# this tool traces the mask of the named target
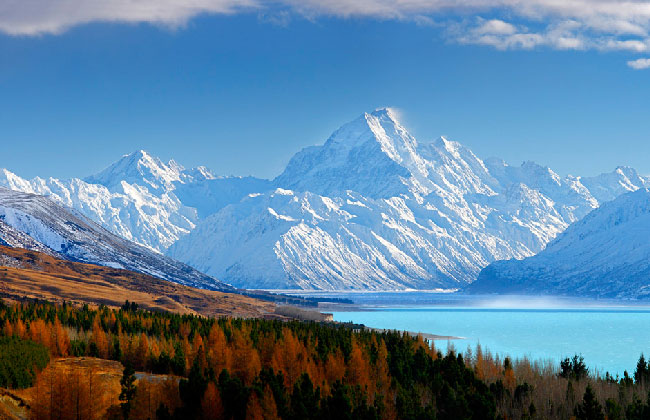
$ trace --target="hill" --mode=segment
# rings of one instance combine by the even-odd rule
[[[64,301],[75,304],[103,304],[110,307],[119,307],[127,300],[137,303],[140,307],[151,310],[160,310],[183,314],[198,314],[206,316],[261,317],[273,315],[275,304],[231,293],[198,289],[163,280],[147,275],[126,270],[62,260],[40,252],[0,246],[0,297],[5,300],[38,299],[54,302]]]
[[[78,212],[61,204],[50,197],[0,188],[0,244],[2,244],[44,252],[69,260],[131,270],[178,283],[215,290],[234,291],[232,287],[221,282],[186,265],[110,232]]]

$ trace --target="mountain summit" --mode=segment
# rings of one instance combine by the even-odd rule
[[[142,183],[154,190],[169,189],[173,183],[180,181],[181,172],[185,169],[173,161],[173,160],[166,164],[162,162],[159,158],[151,156],[149,153],[143,150],[139,150],[132,153],[125,155],[119,160],[104,170],[97,174],[84,179],[87,183],[103,185],[110,189],[117,187],[123,181],[132,184],[137,184]]]
[[[416,152],[417,142],[396,119],[395,113],[387,107],[363,115],[334,132],[324,145],[305,148],[291,159],[284,172],[274,182],[284,188],[312,192],[323,195],[340,195],[349,189],[373,198],[396,196],[408,192],[410,179],[420,172],[421,160]]]

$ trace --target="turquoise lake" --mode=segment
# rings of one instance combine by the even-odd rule
[[[500,299],[451,296],[380,294],[362,295],[344,295],[352,300],[363,310],[357,311],[334,311],[334,320],[344,322],[350,321],[371,327],[404,330],[464,338],[449,341],[459,351],[464,352],[468,346],[474,347],[480,342],[482,349],[516,358],[526,356],[532,359],[550,360],[558,363],[562,358],[582,354],[591,372],[609,373],[622,375],[624,370],[633,373],[640,354],[650,355],[650,307],[618,302],[588,301],[570,301],[557,298],[538,300],[530,298],[518,301]],[[444,351],[449,343],[444,340],[437,340],[436,346]]]

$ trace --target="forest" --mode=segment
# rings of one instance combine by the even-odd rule
[[[356,325],[255,319],[212,318],[142,310],[129,302],[119,309],[80,307],[29,301],[0,306],[0,386],[25,398],[32,419],[308,419],[572,419],[650,419],[650,367],[642,355],[633,374],[620,378],[592,374],[577,355],[558,364],[501,358],[478,347],[461,352],[448,348],[443,352],[428,341],[399,332],[375,332]]]

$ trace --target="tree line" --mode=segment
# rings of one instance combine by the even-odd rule
[[[390,419],[650,419],[650,367],[642,356],[633,375],[619,377],[591,375],[580,355],[564,360],[558,365],[523,359],[501,358],[477,347],[460,353],[452,348],[443,353],[424,339],[397,332],[379,332],[346,325],[254,319],[212,318],[140,310],[135,304],[125,304],[121,309],[78,307],[37,302],[0,305],[0,376],[3,387],[30,387],[34,396],[31,412],[34,419],[287,419],[341,420]],[[97,369],[84,369],[82,360],[109,360],[123,368],[120,383],[110,387]],[[21,364],[11,364],[18,354],[31,355]],[[7,366],[18,372],[9,373]]]

